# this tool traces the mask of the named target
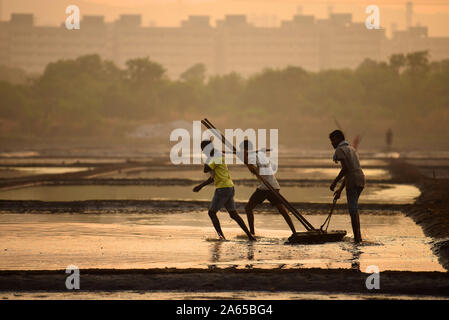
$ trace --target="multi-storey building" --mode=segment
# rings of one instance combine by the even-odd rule
[[[419,26],[413,26],[415,27],[410,27],[405,31],[399,31],[393,32],[393,36],[392,39],[388,40],[388,45],[385,46],[385,55],[388,56],[395,53],[409,53],[419,51],[429,51],[431,60],[437,61],[449,58],[449,37],[429,37],[427,27]]]
[[[289,66],[298,66],[311,71],[336,68],[354,68],[365,59],[386,60],[391,54],[425,50],[429,50],[434,61],[449,58],[449,38],[429,38],[426,27],[412,26],[406,31],[394,31],[392,39],[387,39],[384,29],[368,30],[363,23],[353,23],[351,14],[330,14],[328,19],[316,19],[312,16],[297,14],[292,20],[282,21],[278,27],[257,27],[249,23],[245,15],[227,15],[212,27],[209,16],[190,16],[177,27],[168,27],[142,26],[140,15],[122,15],[118,20],[107,24],[102,16],[83,16],[80,30],[67,30],[64,24],[58,27],[35,26],[33,15],[27,14],[13,14],[9,21],[0,22],[0,64],[22,68],[30,72],[42,72],[48,63],[61,59],[73,58],[87,54],[98,54],[105,59],[111,60],[122,67],[129,59],[148,56],[151,60],[161,63],[167,70],[168,76],[177,77],[194,64],[201,63],[205,65],[209,74],[223,74],[235,71],[247,76],[260,71],[267,67],[278,68]]]

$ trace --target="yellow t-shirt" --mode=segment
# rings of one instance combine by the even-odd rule
[[[228,168],[225,162],[225,158],[223,157],[214,157],[208,164],[208,165],[213,171],[214,184],[217,189],[222,188],[233,187],[234,185],[229,174]]]

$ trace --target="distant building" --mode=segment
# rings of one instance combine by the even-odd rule
[[[58,27],[46,27],[34,26],[34,19],[33,15],[27,14],[12,14],[10,22],[1,22],[0,27],[1,50],[0,59],[0,64],[10,66],[22,68],[30,72],[42,72],[47,64],[62,59],[76,58],[81,55],[96,53],[107,59],[112,59],[113,33],[110,26],[104,23],[104,17],[100,16],[85,16],[81,22],[83,26],[81,30],[69,31],[64,26]]]
[[[161,63],[167,70],[170,77],[175,78],[194,64],[203,63],[209,74],[223,74],[235,71],[247,76],[267,68],[282,68],[288,66],[298,66],[311,71],[335,68],[354,68],[366,58],[377,60],[386,60],[391,54],[425,50],[429,50],[434,61],[449,58],[449,38],[438,38],[428,37],[427,27],[413,26],[404,31],[394,31],[391,39],[387,38],[384,29],[368,30],[363,23],[353,23],[351,14],[330,14],[328,19],[316,19],[312,16],[303,15],[299,9],[298,14],[291,20],[281,21],[280,25],[275,27],[259,27],[248,23],[246,15],[228,15],[222,20],[217,20],[215,28],[211,25],[209,16],[190,16],[177,27],[142,26],[142,19],[140,15],[121,15],[119,19],[111,23],[106,23],[103,16],[83,16],[80,30],[67,30],[64,24],[58,27],[43,27],[34,25],[34,17],[30,14],[12,14],[11,20],[0,22],[0,64],[22,68],[30,72],[42,72],[48,63],[61,59],[68,59],[87,54],[98,54],[122,67],[129,59],[148,56],[154,61]]]
[[[377,29],[368,30],[364,23],[352,23],[352,14],[332,14],[329,19],[321,20],[316,21],[319,27],[320,47],[320,69],[351,68],[357,67],[361,62],[367,58],[374,60],[381,60],[384,58],[382,54],[382,47],[386,38],[384,29],[375,30]]]
[[[389,56],[396,53],[409,53],[419,51],[429,51],[431,60],[437,61],[449,58],[449,37],[428,37],[428,31],[427,27],[419,26],[414,26],[405,31],[397,31],[393,32],[392,38],[387,41],[388,44],[385,47],[385,55]]]

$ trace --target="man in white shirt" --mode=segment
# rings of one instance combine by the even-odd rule
[[[280,187],[273,170],[272,165],[265,153],[261,151],[253,151],[253,147],[251,141],[245,140],[239,145],[240,152],[243,152],[244,158],[244,162],[249,164],[249,168],[252,173],[258,172],[274,189],[279,191]],[[295,228],[286,208],[276,196],[266,187],[264,183],[261,183],[252,195],[245,207],[245,210],[247,215],[250,232],[255,236],[254,219],[253,211],[256,206],[262,203],[266,200],[269,200],[271,204],[277,208],[286,221],[293,233],[296,233]]]

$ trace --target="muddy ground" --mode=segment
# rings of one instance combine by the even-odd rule
[[[423,230],[426,236],[433,238],[435,241],[433,248],[435,254],[439,257],[440,263],[444,266],[446,270],[449,270],[449,179],[434,179],[423,176],[416,167],[401,160],[392,160],[390,168],[392,176],[414,184],[419,187],[421,194],[415,203],[405,208],[404,213],[415,221]]]
[[[369,274],[354,270],[346,269],[306,269],[290,270],[274,269],[270,270],[255,269],[241,270],[231,269],[212,269],[208,270],[198,269],[168,269],[122,270],[100,269],[82,270],[80,285],[83,291],[125,291],[129,290],[144,291],[252,291],[272,291],[319,292],[340,293],[422,295],[439,296],[449,297],[449,274],[438,272],[398,272],[390,271],[382,272],[380,276],[380,290],[368,290],[365,283]],[[55,292],[66,291],[65,285],[66,273],[62,271],[0,271],[0,291],[38,291]]]

